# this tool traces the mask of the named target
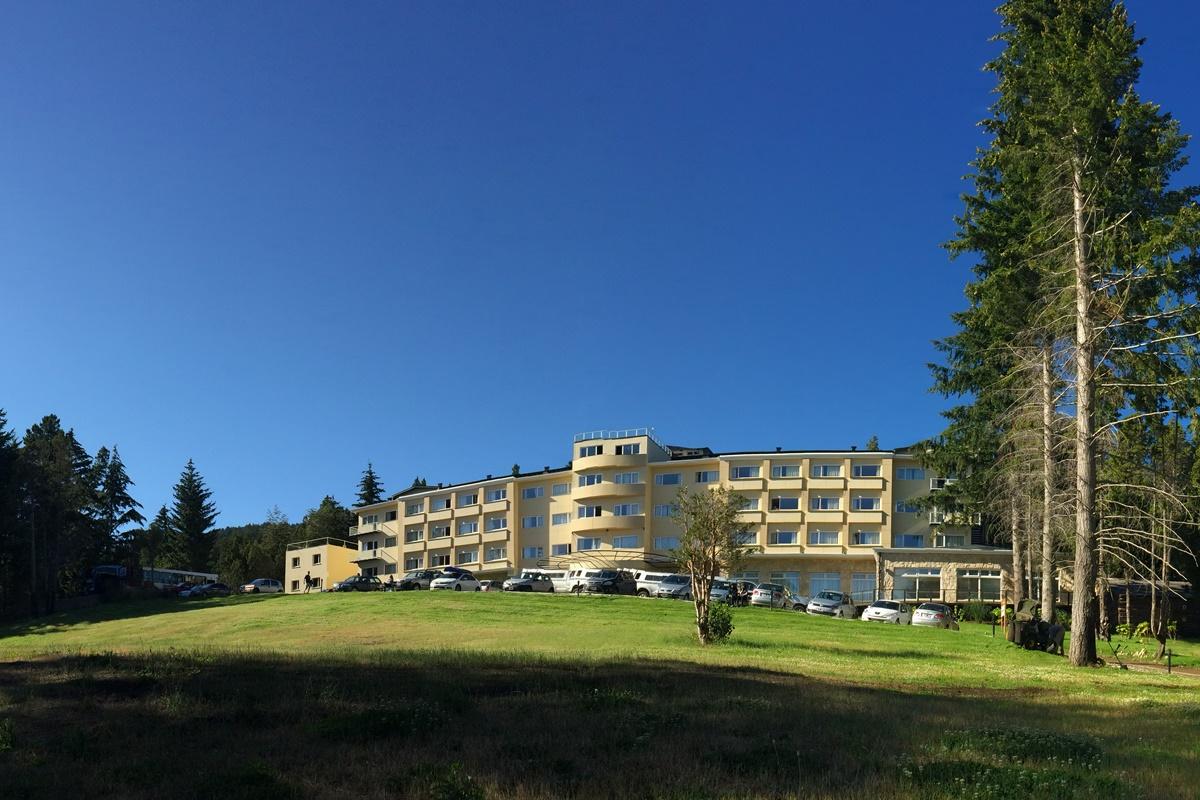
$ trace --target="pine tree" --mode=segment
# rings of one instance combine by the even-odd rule
[[[303,521],[305,539],[333,538],[344,540],[348,534],[348,529],[355,525],[357,517],[355,513],[341,505],[334,497],[326,495],[318,507],[309,511]]]
[[[123,527],[133,524],[145,524],[145,517],[139,510],[143,506],[130,495],[129,489],[133,484],[126,471],[118,450],[115,444],[110,454],[103,446],[97,454],[96,464],[102,464],[98,488],[98,517],[106,543],[118,560],[125,561],[131,557],[132,545],[130,537],[122,532]]]
[[[373,465],[370,461],[362,474],[359,484],[357,498],[359,506],[368,505],[380,502],[383,498],[384,490],[382,483],[373,469]]]
[[[169,516],[169,535],[165,550],[165,556],[172,567],[182,569],[209,570],[212,542],[209,533],[219,512],[211,501],[211,492],[206,486],[193,461],[189,459],[173,491],[174,499]]]
[[[20,500],[20,451],[16,437],[8,428],[6,412],[0,408],[0,615],[13,610],[25,602],[27,578],[29,571],[29,527],[22,522]]]
[[[159,565],[171,535],[171,525],[170,514],[166,505],[162,505],[150,525],[135,536],[140,563],[143,567],[154,569]]]
[[[875,451],[879,451],[880,447],[878,438],[876,435],[872,435],[868,440],[865,446],[865,450],[873,452]]]

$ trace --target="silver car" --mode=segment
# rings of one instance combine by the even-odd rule
[[[806,609],[808,614],[845,618],[853,618],[857,616],[857,611],[848,594],[838,591],[830,591],[826,590],[819,593],[809,601]]]
[[[502,587],[504,591],[533,592],[554,592],[554,585],[550,578],[539,572],[527,571],[518,576],[512,576],[505,580]]]
[[[663,578],[657,585],[654,596],[661,598],[676,599],[691,599],[691,579],[689,575],[677,574],[672,574]]]
[[[926,626],[952,630],[959,630],[959,626],[949,606],[939,603],[922,603],[912,615],[912,625]]]
[[[749,601],[751,605],[785,609],[791,607],[791,600],[789,590],[781,584],[767,583],[760,583],[752,592]]]

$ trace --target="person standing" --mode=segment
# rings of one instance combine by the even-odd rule
[[[304,593],[309,593],[312,587],[312,581],[310,572],[306,572],[304,579]]]

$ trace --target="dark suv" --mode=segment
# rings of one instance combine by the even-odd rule
[[[378,577],[374,576],[360,575],[356,575],[334,584],[331,590],[337,592],[360,591],[378,591],[382,589],[382,583]]]
[[[600,570],[597,574],[590,576],[583,588],[584,592],[611,594],[634,595],[637,591],[637,582],[630,574],[624,571],[612,570]]]

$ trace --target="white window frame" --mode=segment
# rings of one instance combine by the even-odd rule
[[[740,465],[730,465],[730,480],[749,480],[761,478],[761,465],[738,464]]]
[[[603,543],[600,537],[579,537],[577,541],[577,552],[600,550]]]
[[[852,498],[852,510],[857,511],[882,511],[882,498],[877,496],[863,495],[857,495]]]
[[[923,468],[915,467],[901,467],[896,469],[896,480],[912,480],[925,481],[926,472]]]
[[[581,505],[577,507],[577,518],[580,519],[599,517],[603,515],[602,507],[597,505]]]
[[[657,551],[673,550],[678,548],[680,539],[676,536],[660,536],[653,538],[653,549]]]
[[[522,500],[532,500],[544,497],[544,486],[533,486],[531,487],[524,487],[522,490]]]
[[[719,481],[719,470],[700,470],[695,472],[695,483],[701,484],[714,483]]]
[[[857,478],[873,478],[882,477],[882,465],[878,464],[854,464],[852,467],[852,477]],[[866,474],[863,470],[873,470],[872,474]]]
[[[552,515],[551,523],[553,526],[569,524],[571,518],[569,512],[564,513],[556,513]]]
[[[797,479],[802,478],[802,468],[800,464],[780,464],[771,466],[771,475],[772,479]]]
[[[612,482],[615,484],[626,485],[634,485],[642,483],[640,472],[626,472],[624,473],[618,473],[614,474]]]
[[[544,557],[544,546],[524,546],[521,551],[523,559],[539,559]]]
[[[811,495],[810,500],[809,511],[841,511],[841,495]]]
[[[621,504],[614,504],[612,512],[613,516],[623,517],[628,516],[637,516],[642,514],[641,503],[623,503]]]
[[[490,517],[485,520],[485,530],[490,531],[504,530],[508,527],[507,518],[505,515],[500,517]]]
[[[880,546],[882,538],[881,532],[877,530],[855,530],[852,534],[852,544],[856,546]],[[874,541],[860,541],[865,534],[869,537],[873,537]]]
[[[457,528],[458,535],[472,535],[478,533],[478,524],[477,520],[461,520]]]
[[[551,496],[561,496],[570,494],[570,485],[569,481],[564,483],[558,483],[552,484]]]
[[[499,488],[488,489],[485,493],[485,501],[490,503],[505,500],[507,499],[507,487],[501,487]]]
[[[813,529],[808,530],[806,542],[810,546],[835,546],[840,544],[840,530]]]
[[[774,545],[795,545],[799,544],[799,535],[797,530],[775,530],[769,532],[769,544]],[[781,537],[790,537],[790,541],[782,541]]]
[[[641,443],[626,443],[616,445],[616,455],[641,455]]]
[[[682,482],[682,473],[660,473],[655,476],[655,484],[661,486],[667,486],[680,485]]]
[[[603,473],[584,473],[577,476],[578,486],[583,487],[601,484],[603,481]]]
[[[522,517],[521,524],[522,529],[533,529],[545,527],[545,519],[544,515],[532,515],[528,516]]]
[[[815,478],[838,478],[842,477],[842,464],[838,463],[813,463],[810,468],[810,477]]]
[[[615,536],[612,541],[612,547],[616,549],[640,549],[640,537],[635,534],[624,534],[626,535]]]

